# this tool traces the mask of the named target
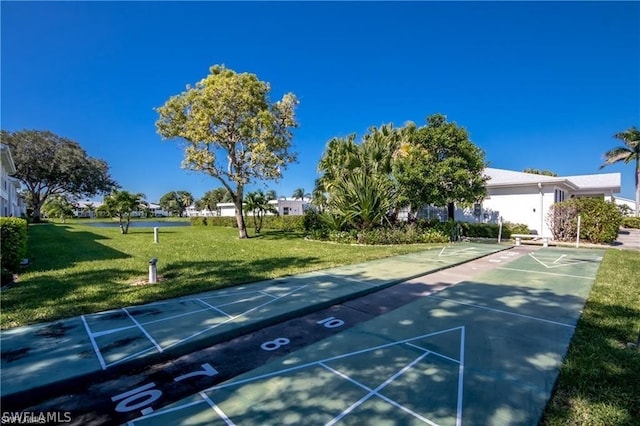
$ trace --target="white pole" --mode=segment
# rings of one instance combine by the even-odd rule
[[[152,258],[149,262],[149,283],[153,284],[157,283],[157,258]]]
[[[502,218],[500,215],[499,220],[499,226],[498,243],[502,242],[501,241],[502,227]]]
[[[156,243],[156,245],[159,241],[159,229],[158,227],[154,227],[154,243]]]
[[[576,243],[576,248],[579,248],[580,239],[581,223],[581,215],[579,215],[578,218],[577,230]]]

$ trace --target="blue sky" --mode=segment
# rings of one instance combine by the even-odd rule
[[[113,177],[127,190],[145,193],[152,202],[169,190],[190,190],[197,199],[207,190],[220,186],[212,177],[180,169],[183,153],[180,143],[162,141],[155,131],[156,108],[189,85],[205,77],[213,64],[223,64],[239,72],[251,72],[272,85],[271,100],[278,100],[286,92],[294,92],[301,101],[297,113],[300,125],[292,142],[300,160],[286,170],[282,181],[267,186],[288,197],[296,187],[312,191],[317,165],[328,139],[356,132],[360,137],[370,126],[393,122],[397,127],[410,120],[422,125],[426,116],[439,112],[468,130],[472,141],[483,149],[490,166],[520,171],[527,167],[552,170],[561,175],[622,172],[622,197],[634,198],[633,166],[618,165],[599,171],[603,153],[618,143],[611,135],[640,124],[640,3],[636,2],[408,2],[404,3],[244,2],[105,2],[1,2],[1,125],[3,130],[45,129],[79,142],[90,155],[108,161]]]

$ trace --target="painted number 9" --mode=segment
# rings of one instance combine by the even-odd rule
[[[290,340],[286,338],[277,338],[277,339],[270,341],[264,342],[261,346],[262,349],[266,351],[273,351],[278,349],[282,346],[290,344]]]
[[[344,321],[339,319],[337,319],[334,317],[329,317],[317,322],[317,324],[321,324],[325,326],[323,327],[330,328],[336,328],[341,326],[344,325]]]

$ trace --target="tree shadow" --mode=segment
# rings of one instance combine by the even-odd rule
[[[66,225],[56,225],[43,224],[29,227],[28,241],[29,271],[46,271],[66,268],[83,261],[130,258],[129,255],[99,243],[100,240],[108,240],[108,237],[82,230],[69,231],[70,227]]]

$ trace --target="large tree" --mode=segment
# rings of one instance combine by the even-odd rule
[[[409,124],[407,134],[403,138],[394,163],[394,174],[399,184],[403,197],[414,210],[426,205],[447,206],[449,219],[454,220],[455,203],[469,204],[478,201],[486,195],[485,183],[487,179],[482,173],[486,165],[483,151],[470,141],[467,131],[453,122],[447,122],[446,117],[440,114],[435,114],[427,117],[427,125],[416,129]]]
[[[62,195],[73,198],[88,197],[109,192],[117,185],[109,174],[109,167],[105,161],[88,156],[78,143],[47,131],[29,130],[22,130],[13,132],[1,131],[1,141],[10,147],[16,167],[15,177],[23,183],[26,188],[26,198],[32,209],[32,217],[35,222],[40,221],[42,207],[49,197],[56,195]]]
[[[298,126],[294,114],[298,101],[294,94],[287,92],[280,101],[270,103],[268,96],[270,88],[268,83],[259,80],[255,74],[237,73],[230,69],[218,65],[211,67],[208,76],[180,94],[172,97],[162,106],[156,109],[159,115],[156,125],[158,133],[165,139],[181,139],[186,141],[184,168],[206,173],[219,180],[230,193],[235,207],[240,238],[248,238],[243,213],[243,198],[245,186],[254,181],[277,180],[282,176],[282,170],[297,157],[291,150],[292,129]]]
[[[165,194],[161,197],[159,201],[159,205],[165,210],[169,212],[170,214],[175,215],[182,217],[185,211],[185,209],[193,203],[194,199],[191,193],[184,190],[178,191],[171,191]]]
[[[118,217],[120,229],[122,234],[127,234],[129,228],[131,216],[133,212],[143,210],[146,206],[145,195],[140,193],[133,193],[122,190],[114,190],[112,193],[104,198],[104,203],[97,209],[100,211],[106,212],[110,217]]]
[[[605,163],[600,168],[616,163],[621,162],[626,164],[631,163],[635,163],[635,214],[637,218],[640,214],[639,212],[640,208],[640,130],[634,126],[623,132],[616,133],[613,137],[623,142],[624,145],[615,147],[608,151],[604,155]]]

